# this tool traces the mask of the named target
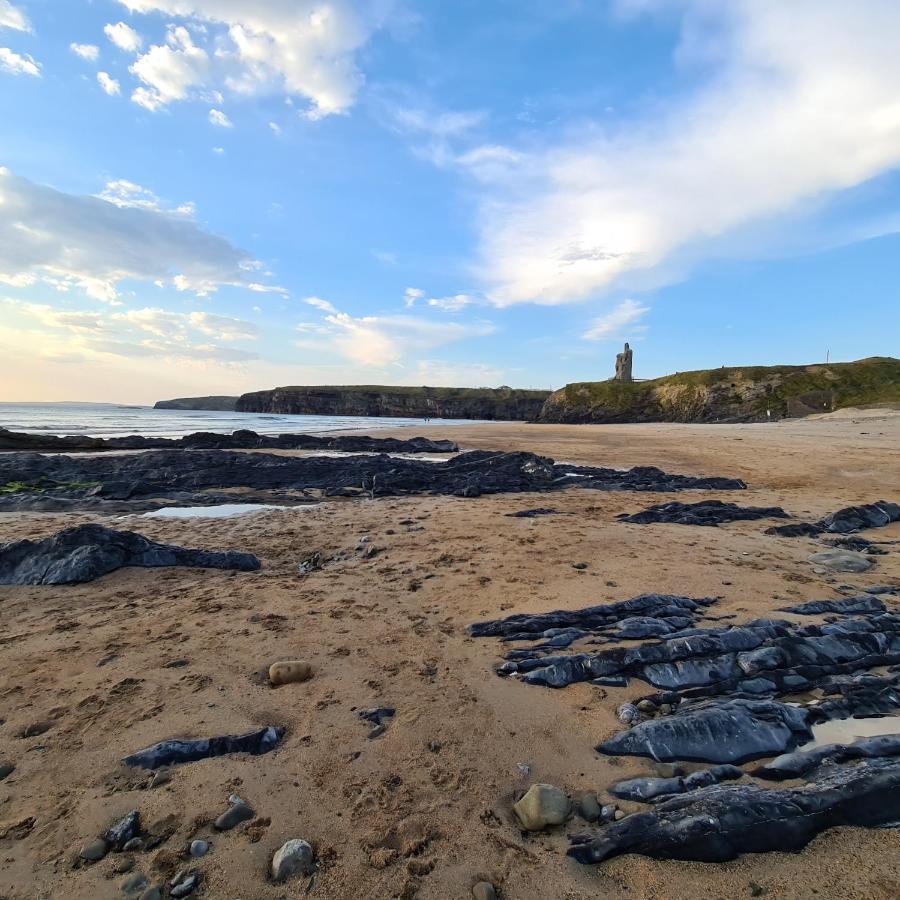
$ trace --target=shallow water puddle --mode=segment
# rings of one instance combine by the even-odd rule
[[[278,510],[293,509],[311,509],[319,504],[306,504],[295,506],[289,506],[265,504],[236,503],[207,506],[177,507],[166,507],[144,513],[142,517],[168,518],[225,518]]]
[[[813,740],[797,748],[805,751],[833,743],[844,744],[849,744],[861,738],[875,736],[900,734],[900,716],[882,716],[865,718],[833,720],[812,726]]]

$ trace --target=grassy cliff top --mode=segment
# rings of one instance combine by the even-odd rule
[[[550,401],[557,409],[602,410],[625,415],[632,410],[652,408],[660,397],[689,394],[699,402],[700,397],[715,397],[718,403],[746,404],[740,415],[764,415],[767,408],[784,406],[788,401],[821,393],[830,396],[832,408],[900,403],[900,360],[890,357],[873,357],[852,362],[788,366],[744,366],[682,372],[650,380],[627,383],[613,381],[571,383],[555,393]],[[758,397],[746,389],[760,386]]]

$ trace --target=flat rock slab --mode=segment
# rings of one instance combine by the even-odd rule
[[[815,566],[822,567],[829,570],[839,572],[861,573],[867,571],[876,564],[865,555],[853,551],[836,549],[819,552],[808,557],[809,562]]]
[[[148,567],[184,566],[245,571],[254,571],[260,568],[260,561],[252,554],[233,551],[221,552],[190,549],[156,543],[134,532],[112,530],[96,523],[69,528],[43,540],[25,540],[0,545],[0,585],[48,585],[87,582],[120,568],[129,566]]]
[[[781,507],[743,507],[717,500],[710,500],[691,504],[672,502],[655,505],[633,515],[623,514],[616,516],[620,521],[639,524],[663,523],[714,527],[727,522],[743,520],[754,520],[768,518],[789,518],[789,514]]]

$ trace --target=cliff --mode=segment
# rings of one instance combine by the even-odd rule
[[[157,401],[154,405],[154,409],[195,410],[222,411],[234,411],[239,398],[231,396],[211,396],[207,397],[185,398]]]
[[[388,386],[325,386],[309,387],[293,386],[244,394],[238,399],[235,409],[240,412],[291,414],[424,418],[422,417],[505,420],[527,420],[537,418],[550,391],[518,390],[505,387],[489,389]]]
[[[571,423],[656,422],[749,422],[766,420],[770,410],[772,419],[804,416],[852,406],[871,406],[900,403],[900,360],[889,357],[873,357],[853,362],[800,366],[739,367],[679,373],[651,380],[627,383],[613,381],[572,383],[553,393],[544,405],[538,421]]]

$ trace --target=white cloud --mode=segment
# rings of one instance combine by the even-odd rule
[[[208,114],[209,122],[215,126],[225,128],[232,128],[233,124],[227,115],[223,111],[216,109],[210,109]]]
[[[143,357],[167,359],[188,363],[210,363],[232,365],[258,359],[256,352],[218,344],[256,340],[259,334],[257,326],[239,319],[202,312],[183,313],[164,309],[147,307],[119,312],[68,309],[7,299],[0,301],[7,317],[14,316],[34,321],[49,330],[39,337],[40,346],[50,345],[54,361],[58,361],[62,350],[79,361],[98,360],[111,356],[133,360]]]
[[[73,195],[38,185],[0,168],[0,278],[8,283],[36,278],[60,290],[79,288],[95,299],[117,303],[120,282],[127,280],[158,282],[205,295],[226,284],[248,288],[248,273],[254,260],[223,238],[201,229],[184,206],[174,210],[164,209],[152,193],[128,181],[109,182],[102,197]]]
[[[481,270],[495,304],[568,302],[653,276],[664,280],[668,268],[713,252],[713,242],[749,224],[791,212],[799,203],[859,184],[900,165],[900,52],[900,6],[890,0],[862,0],[849,6],[844,0],[745,0],[716,4],[701,0],[634,0],[626,4],[634,14],[652,7],[673,11],[683,16],[683,38],[675,60],[682,68],[695,66],[701,87],[660,102],[644,118],[613,125],[609,119],[556,130],[560,136],[545,151],[523,153],[514,175],[486,176],[481,222]]]
[[[99,46],[88,44],[82,44],[73,42],[69,44],[71,52],[83,59],[90,62],[96,62],[99,56]]]
[[[121,50],[128,53],[136,53],[143,47],[143,40],[136,30],[125,23],[121,21],[115,24],[107,24],[104,28],[104,32],[108,39],[117,47]]]
[[[220,147],[213,147],[212,152],[217,155],[223,155],[226,153],[225,152],[224,148]]]
[[[632,334],[642,332],[645,327],[637,324],[651,309],[632,299],[625,299],[605,315],[595,318],[583,336],[585,339],[598,341],[614,339],[625,336],[627,331]]]
[[[8,0],[0,0],[0,28],[9,28],[15,30],[26,32],[31,32],[31,27],[30,22],[25,14],[22,10],[15,6]]]
[[[268,125],[269,128],[275,136],[280,136],[282,132],[281,127],[277,123],[273,122],[269,122]]]
[[[248,94],[277,91],[308,99],[310,105],[303,115],[312,119],[346,111],[353,103],[362,78],[353,57],[390,15],[394,0],[228,0],[118,0],[132,13],[160,13],[207,25],[209,46],[214,49],[210,67],[202,72],[195,70],[191,86],[212,88],[222,86],[235,93]],[[185,98],[169,94],[168,102]]]
[[[96,76],[98,83],[104,91],[106,93],[111,96],[116,96],[120,94],[120,85],[119,81],[113,78],[107,73],[103,71],[99,71]]]
[[[301,348],[336,354],[353,363],[368,367],[401,366],[411,355],[469,338],[490,335],[496,330],[490,322],[461,323],[429,320],[406,315],[371,316],[355,317],[337,310],[329,303],[318,298],[307,298],[306,302],[325,313],[320,322],[302,324],[297,327],[302,337],[296,342]]]
[[[35,77],[40,77],[41,73],[39,64],[28,54],[17,54],[8,48],[0,47],[0,70],[6,71],[16,75],[27,75]]]
[[[209,70],[209,57],[203,49],[195,45],[186,27],[169,27],[165,44],[151,46],[147,53],[139,57],[129,69],[145,86],[139,87],[132,93],[132,101],[152,112],[170,103],[187,99],[192,88],[203,85]]]
[[[461,293],[441,298],[426,298],[426,291],[416,288],[406,288],[404,295],[405,306],[410,309],[419,302],[430,307],[449,312],[458,312],[466,307],[475,303],[475,298],[469,295]]]

